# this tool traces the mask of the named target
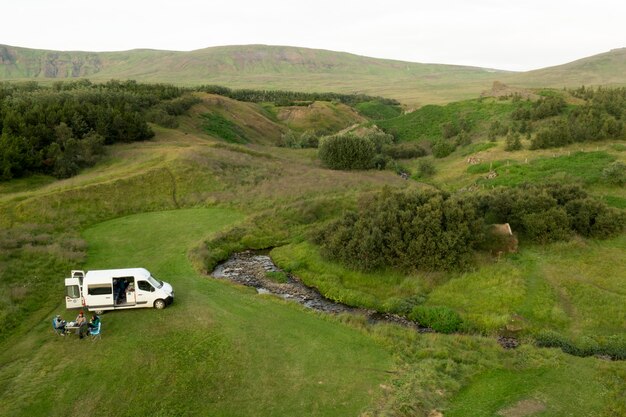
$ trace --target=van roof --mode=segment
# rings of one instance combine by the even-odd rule
[[[134,276],[140,278],[147,278],[151,275],[149,271],[144,268],[126,268],[124,269],[119,269],[97,270],[91,270],[87,272],[85,278],[87,279],[100,278],[121,277]]]

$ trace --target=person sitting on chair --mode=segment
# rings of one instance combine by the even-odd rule
[[[76,334],[78,334],[80,338],[83,338],[84,334],[87,333],[88,329],[88,325],[86,317],[84,316],[84,312],[81,310],[76,318],[75,323],[77,327]]]
[[[61,334],[64,335],[65,331],[66,321],[62,319],[62,317],[60,315],[56,315],[54,322],[55,329]]]
[[[100,320],[99,316],[95,314],[93,314],[89,323],[88,322],[88,327],[91,333],[92,330],[96,330],[98,327]]]

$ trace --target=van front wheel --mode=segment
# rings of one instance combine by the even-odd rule
[[[154,302],[154,308],[159,309],[164,309],[166,306],[165,300],[159,299]]]

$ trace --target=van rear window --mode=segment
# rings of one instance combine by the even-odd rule
[[[88,294],[91,295],[99,295],[112,294],[112,288],[110,284],[94,284],[88,286]]]

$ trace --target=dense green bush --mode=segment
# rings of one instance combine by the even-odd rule
[[[336,135],[323,138],[320,140],[318,156],[324,165],[332,169],[348,170],[359,169],[368,169],[373,167],[373,159],[376,154],[376,146],[370,139],[353,134],[348,134],[344,135]]]
[[[621,186],[626,184],[626,164],[618,161],[612,163],[608,166],[602,171],[602,175],[605,181],[610,184],[615,185]]]
[[[562,146],[575,142],[594,141],[609,139],[622,139],[625,133],[624,122],[624,117],[626,113],[626,88],[607,89],[601,88],[596,90],[583,88],[572,91],[573,95],[586,100],[584,105],[574,107],[569,113],[561,115],[557,120],[542,128],[532,140],[531,149],[535,149]]]
[[[607,337],[583,337],[575,341],[573,341],[558,333],[550,330],[544,330],[535,335],[535,342],[538,347],[552,347],[559,348],[566,353],[582,357],[596,355],[607,356],[616,360],[622,360],[626,359],[626,338],[622,335],[615,335]]]
[[[427,178],[432,176],[436,173],[436,169],[432,161],[427,159],[423,160],[420,160],[418,164],[418,174],[420,178]]]
[[[564,99],[559,96],[550,96],[546,97],[543,97],[529,105],[526,103],[519,105],[511,114],[511,118],[514,120],[538,120],[553,116],[559,115],[566,107]]]
[[[319,145],[319,136],[314,130],[308,130],[300,134],[293,131],[290,131],[282,135],[278,145],[282,147],[286,147],[295,149],[312,148],[317,148]]]
[[[438,332],[445,333],[452,333],[458,331],[462,325],[462,320],[458,313],[448,307],[442,306],[437,306],[435,307],[418,305],[414,307],[408,317],[411,320],[417,322],[420,326],[430,328]]]
[[[433,144],[432,149],[432,153],[434,157],[439,158],[443,158],[449,156],[456,148],[455,144],[449,141],[443,140],[438,140]]]
[[[469,265],[472,260],[473,249],[482,237],[482,221],[477,216],[473,205],[438,192],[430,191],[394,191],[385,188],[381,193],[366,198],[360,203],[358,212],[350,211],[324,229],[317,238],[325,256],[360,270],[372,270],[388,266],[406,270],[418,269],[431,270],[443,270],[463,268]]]
[[[383,154],[395,159],[408,159],[417,158],[425,156],[427,152],[422,146],[417,143],[413,142],[405,142],[401,143],[383,146],[382,151]]]
[[[352,105],[368,102],[377,102],[385,105],[396,106],[400,104],[397,100],[379,97],[375,97],[362,94],[319,93],[311,92],[302,92],[275,90],[233,89],[221,86],[211,85],[203,85],[195,90],[209,93],[221,95],[241,101],[256,102],[272,102],[280,106],[286,106],[295,105],[299,102],[308,101],[308,102],[319,101],[332,101]]]
[[[487,223],[509,223],[515,232],[533,241],[543,243],[566,239],[574,232],[586,237],[605,238],[621,233],[626,226],[626,216],[621,211],[609,207],[602,201],[593,199],[578,186],[557,184],[539,185],[525,185],[514,188],[498,188],[474,197],[477,210]]]
[[[521,150],[522,146],[519,133],[515,132],[516,133],[509,133],[506,138],[505,143],[505,151],[514,151]]]

